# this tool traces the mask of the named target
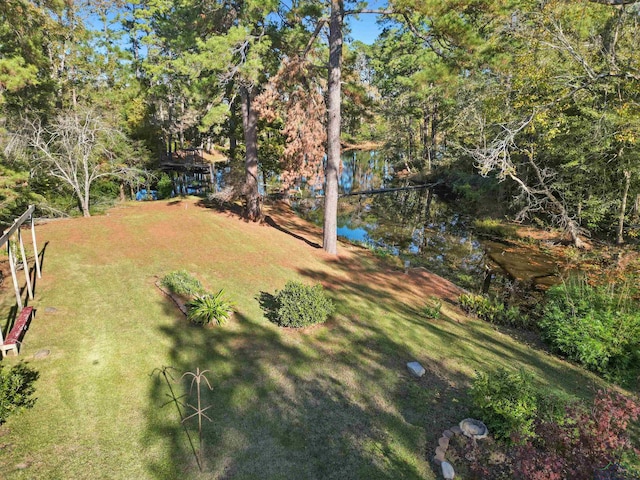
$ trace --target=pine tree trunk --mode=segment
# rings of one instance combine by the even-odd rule
[[[340,131],[341,123],[341,78],[342,48],[343,40],[342,31],[344,12],[344,4],[342,0],[331,0],[331,5],[329,45],[330,50],[329,61],[328,96],[327,156],[327,163],[325,169],[325,197],[324,214],[323,249],[333,255],[337,255],[337,217],[338,195],[338,175],[341,157]]]
[[[243,191],[245,202],[243,215],[246,219],[256,222],[261,220],[262,216],[258,186],[258,162],[257,139],[257,112],[253,109],[251,104],[252,98],[251,92],[245,87],[241,87],[242,107],[242,115],[245,145],[246,147],[245,168],[246,176]]]

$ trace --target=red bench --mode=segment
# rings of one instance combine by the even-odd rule
[[[28,327],[29,321],[34,311],[33,307],[24,307],[16,319],[12,328],[4,342],[0,347],[0,350],[3,358],[7,355],[8,351],[15,350],[15,354],[18,355],[18,346],[21,342],[20,340],[24,332]]]

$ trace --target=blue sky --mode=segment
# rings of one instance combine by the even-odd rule
[[[359,16],[359,19],[351,18],[348,19],[348,24],[351,28],[351,32],[349,36],[354,40],[359,40],[366,44],[372,44],[375,40],[380,32],[380,28],[376,23],[379,16],[372,14],[364,14]]]
[[[375,40],[380,32],[380,28],[376,23],[380,15],[370,14],[360,14],[357,19],[353,16],[348,16],[345,20],[351,28],[351,32],[350,37],[354,40],[359,40],[366,44],[372,44]],[[367,8],[372,9],[380,9],[385,8],[387,4],[387,0],[369,0]]]

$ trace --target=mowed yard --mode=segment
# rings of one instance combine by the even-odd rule
[[[470,413],[465,391],[475,372],[501,366],[529,369],[543,386],[583,397],[593,395],[595,377],[494,330],[489,325],[463,315],[454,304],[460,292],[452,284],[421,269],[407,273],[381,262],[363,249],[341,245],[339,258],[330,258],[312,244],[320,242],[320,232],[282,208],[269,211],[271,225],[248,224],[229,212],[207,208],[194,199],[122,205],[103,216],[54,221],[36,227],[40,248],[45,246],[43,276],[36,284],[36,315],[25,337],[21,355],[4,360],[5,366],[22,360],[38,371],[35,407],[11,417],[0,429],[0,474],[2,478],[172,479],[177,478],[314,479],[439,478],[439,468],[430,461],[441,432]],[[274,293],[290,279],[325,285],[338,310],[327,324],[303,331],[284,330],[268,322],[259,304],[260,293]],[[206,328],[193,326],[155,286],[156,279],[177,268],[188,270],[213,292],[223,288],[237,311],[227,326]],[[204,369],[213,389],[203,388],[202,403],[212,421],[203,421],[203,473],[199,469],[166,382],[158,371],[170,366],[176,393],[188,394],[191,379],[181,374]],[[432,294],[444,299],[442,316],[435,321],[420,314]],[[15,302],[8,278],[0,294],[3,321]],[[418,359],[428,372],[421,380],[410,377],[405,363]],[[198,449],[197,420],[186,421],[193,444]],[[50,349],[49,357],[34,360],[35,351]],[[194,390],[181,401],[196,404]]]

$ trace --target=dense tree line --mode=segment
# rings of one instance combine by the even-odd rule
[[[514,217],[524,220],[533,218],[563,227],[577,245],[585,232],[603,232],[623,243],[627,224],[638,222],[640,196],[638,139],[640,124],[640,4],[630,1],[502,0],[480,1],[393,0],[373,10],[364,3],[340,0],[294,0],[290,2],[247,0],[140,0],[132,1],[74,0],[7,0],[0,5],[0,131],[3,155],[0,170],[0,213],[4,222],[29,202],[50,213],[67,213],[75,209],[87,216],[100,198],[123,196],[138,184],[148,182],[160,153],[187,147],[223,145],[235,169],[243,169],[235,193],[243,201],[246,218],[261,219],[258,177],[278,177],[285,188],[314,182],[325,194],[325,250],[335,253],[337,190],[341,140],[380,142],[385,153],[410,173],[432,174],[453,169],[492,177],[503,183]],[[352,15],[377,15],[382,33],[372,46],[348,41]]]

